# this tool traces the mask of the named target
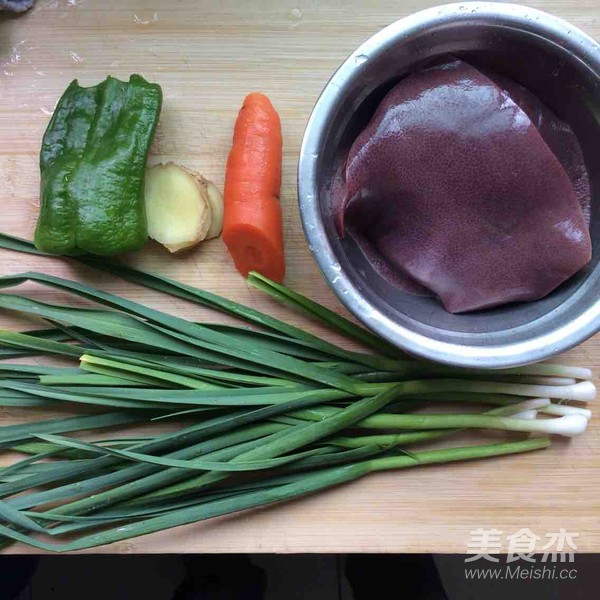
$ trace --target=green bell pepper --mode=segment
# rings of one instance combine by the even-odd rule
[[[111,255],[141,248],[147,240],[147,227],[143,196],[146,161],[161,110],[162,92],[159,85],[148,82],[139,75],[132,75],[127,83],[111,77],[96,86],[85,88],[73,80],[60,99],[44,136],[40,156],[41,186],[41,205],[34,241],[39,250],[55,254],[82,254]]]

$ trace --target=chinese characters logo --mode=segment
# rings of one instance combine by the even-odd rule
[[[503,540],[506,540],[508,548],[506,562],[509,563],[520,559],[532,563],[536,562],[535,553],[543,553],[539,562],[574,562],[574,552],[577,548],[574,538],[579,537],[579,533],[569,532],[563,528],[556,532],[547,532],[543,537],[526,528],[521,529],[514,533],[505,535],[503,531],[495,528],[488,529],[478,528],[470,532],[470,540],[468,544],[468,549],[470,556],[466,558],[464,562],[472,562],[481,559],[496,563],[500,560],[492,554],[499,554],[503,546]]]

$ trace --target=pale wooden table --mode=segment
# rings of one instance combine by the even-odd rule
[[[289,285],[338,310],[342,310],[321,278],[304,241],[296,206],[296,164],[304,126],[317,95],[337,65],[365,39],[391,21],[435,3],[424,0],[357,0],[165,1],[155,0],[39,0],[34,12],[18,18],[0,18],[0,230],[31,238],[38,202],[38,155],[41,137],[57,99],[75,76],[84,84],[94,84],[110,74],[124,78],[135,71],[162,85],[166,100],[151,161],[175,160],[198,170],[221,186],[234,118],[245,94],[253,89],[268,93],[282,118],[285,141],[283,195]],[[381,474],[301,501],[185,527],[102,548],[98,552],[466,552],[471,529],[496,527],[508,535],[525,526],[541,537],[562,527],[580,534],[576,541],[580,551],[600,550],[600,421],[596,416],[586,434],[573,442],[557,442],[550,451],[485,462]],[[233,269],[220,240],[215,240],[184,256],[173,258],[152,245],[132,259],[132,263],[290,318],[288,313],[245,285]],[[186,317],[202,317],[200,308],[59,261],[1,252],[1,275],[32,269],[79,277],[100,287]],[[600,39],[597,0],[537,0],[529,4],[555,13]],[[600,364],[600,340],[596,338],[563,357],[565,361],[597,368]],[[2,425],[42,415],[11,409],[0,409]],[[61,294],[42,292],[32,286],[27,289],[40,298],[61,301]],[[0,328],[23,325],[12,316],[0,315]],[[16,545],[9,552],[29,551]]]

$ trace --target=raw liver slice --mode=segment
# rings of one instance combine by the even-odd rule
[[[467,63],[458,60],[410,75],[389,91],[370,122],[354,143],[347,158],[342,223],[381,256],[388,266],[435,293],[449,312],[464,312],[512,302],[540,299],[582,268],[591,259],[591,243],[584,216],[568,176],[525,112],[511,100],[509,94]]]
[[[584,214],[588,227],[591,219],[591,189],[588,172],[585,165],[583,154],[580,144],[575,134],[569,125],[556,117],[556,115],[529,90],[504,76],[485,70],[484,74],[509,95],[512,100],[526,113],[544,140],[565,170],[570,180]]]

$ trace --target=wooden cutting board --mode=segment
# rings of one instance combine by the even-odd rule
[[[338,311],[343,312],[319,274],[304,241],[296,204],[296,165],[304,126],[317,96],[337,65],[365,39],[394,20],[436,3],[423,0],[354,0],[236,0],[38,0],[36,8],[22,17],[0,17],[0,230],[31,238],[38,207],[38,153],[42,135],[58,97],[73,78],[88,86],[110,74],[124,78],[135,72],[163,85],[164,108],[152,155],[152,162],[173,160],[195,169],[221,186],[235,116],[246,93],[256,89],[268,94],[281,115],[284,135],[283,202],[289,285]],[[580,535],[574,539],[580,551],[600,550],[600,420],[596,415],[585,435],[571,442],[558,440],[550,451],[491,461],[381,474],[301,501],[180,528],[102,548],[95,552],[466,552],[472,529],[502,529],[503,549],[507,549],[506,536],[526,527],[542,538],[561,528]],[[136,266],[214,291],[320,332],[318,327],[303,322],[246,285],[233,268],[221,241],[216,239],[183,256],[173,258],[153,244],[128,260]],[[197,307],[58,260],[37,258],[1,251],[0,274],[38,270],[72,277],[187,318],[215,318]],[[597,0],[537,0],[529,4],[561,16],[600,39]],[[564,362],[600,368],[600,337],[561,357]],[[2,425],[42,417],[33,410],[0,409]],[[60,293],[25,287],[34,297],[59,302],[66,299]],[[27,323],[2,313],[0,327],[17,329]],[[8,552],[29,552],[22,546],[14,546]]]

